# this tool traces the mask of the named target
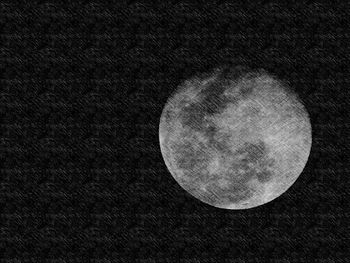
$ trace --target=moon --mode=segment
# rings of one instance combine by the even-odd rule
[[[312,142],[310,120],[306,109],[297,95],[288,84],[263,70],[257,70],[253,71],[245,67],[216,68],[211,72],[193,77],[183,82],[168,100],[164,108],[160,119],[159,130],[160,147],[164,161],[170,173],[181,187],[192,196],[202,202],[215,207],[226,209],[247,209],[259,206],[276,199],[290,188],[302,172],[309,156]]]

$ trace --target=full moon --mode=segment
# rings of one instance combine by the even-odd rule
[[[177,89],[168,100],[161,115],[159,129],[160,148],[166,165],[171,174],[180,186],[192,196],[205,203],[215,207],[227,209],[247,209],[262,205],[275,199],[289,189],[302,172],[309,156],[311,147],[311,126],[308,113],[297,95],[288,84],[263,70],[253,71],[245,67],[225,68],[216,68],[211,72],[192,77],[179,85]]]

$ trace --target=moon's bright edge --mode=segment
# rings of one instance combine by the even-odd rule
[[[311,147],[311,126],[308,113],[296,94],[291,91],[287,84],[280,81],[263,71],[242,71],[235,68],[225,71],[216,69],[212,73],[190,79],[181,84],[176,91],[169,99],[163,110],[159,127],[159,135],[161,151],[166,165],[171,174],[179,184],[185,190],[192,196],[205,203],[216,207],[228,209],[246,209],[262,205],[275,199],[289,189],[302,172],[309,156]],[[225,102],[223,108],[216,112],[209,107],[204,107],[210,114],[201,112],[202,108],[195,105],[204,105],[205,92],[211,93],[210,89],[218,89],[221,93],[217,103]],[[253,153],[254,159],[247,160],[248,153]],[[194,117],[194,122],[187,119],[192,113]],[[199,122],[195,122],[198,115]]]

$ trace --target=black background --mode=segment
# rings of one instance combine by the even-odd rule
[[[288,5],[255,1],[250,4],[243,1],[177,3],[165,0],[157,5],[147,2],[88,3],[77,1],[68,6],[57,1],[48,3],[32,1],[18,3],[9,1],[1,3],[1,90],[1,204],[2,210],[0,231],[2,262],[301,262],[348,262],[350,257],[346,247],[349,243],[348,225],[350,213],[345,209],[349,190],[349,155],[345,154],[349,124],[346,113],[349,91],[349,21],[350,5],[344,1],[321,4],[288,1]],[[210,70],[226,63],[264,70],[289,83],[298,94],[309,112],[313,130],[313,142],[310,157],[302,174],[288,191],[270,203],[248,210],[226,210],[214,208],[193,198],[178,185],[167,170],[160,152],[158,137],[159,118],[167,99],[181,82],[190,77]]]

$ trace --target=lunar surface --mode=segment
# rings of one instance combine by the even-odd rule
[[[262,70],[258,71],[252,71],[243,67],[215,69],[210,73],[194,77],[181,84],[176,91],[169,99],[162,113],[159,129],[160,147],[166,166],[179,185],[191,195],[203,202],[219,208],[232,209],[246,209],[258,206],[271,201],[285,192],[298,178],[305,166],[310,152],[311,144],[311,127],[307,111],[297,96],[286,83]]]

